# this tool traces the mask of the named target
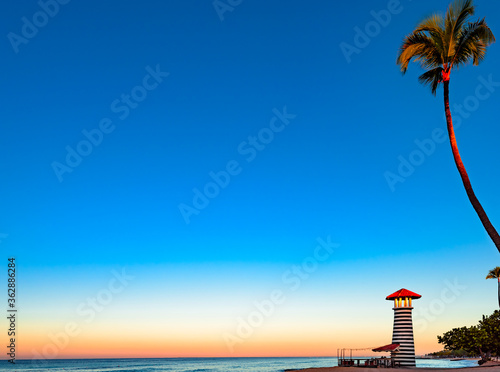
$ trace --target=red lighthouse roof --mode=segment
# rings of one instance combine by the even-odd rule
[[[392,300],[398,298],[409,298],[416,299],[421,298],[421,295],[417,294],[406,289],[403,288],[386,297],[386,300]]]

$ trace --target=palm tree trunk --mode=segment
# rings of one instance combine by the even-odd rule
[[[498,295],[499,307],[500,309],[500,277],[498,277]]]
[[[494,243],[500,253],[500,236],[489,220],[489,219],[483,208],[474,193],[467,173],[460,156],[457,145],[449,105],[449,80],[445,80],[443,83],[444,87],[444,102],[448,133],[454,159],[455,163],[460,175],[468,197],[477,214],[488,234]],[[500,304],[500,297],[499,299],[499,306]]]

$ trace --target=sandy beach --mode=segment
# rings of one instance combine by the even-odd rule
[[[395,371],[400,370],[406,370],[410,369],[425,372],[423,371],[442,372],[452,372],[455,370],[460,370],[460,372],[500,372],[500,362],[490,362],[492,361],[486,363],[481,366],[474,367],[458,368],[404,368],[394,369]],[[371,368],[355,367],[326,367],[322,368],[311,368],[296,370],[284,370],[287,372],[368,372]],[[385,368],[384,368],[384,370],[390,370]]]

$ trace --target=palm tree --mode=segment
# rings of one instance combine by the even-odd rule
[[[455,136],[449,104],[449,87],[451,71],[471,62],[475,65],[479,64],[485,57],[487,47],[496,40],[494,36],[484,19],[473,22],[467,22],[474,13],[474,8],[472,0],[455,0],[449,7],[444,17],[439,14],[432,15],[423,20],[412,33],[405,37],[398,54],[397,63],[401,68],[401,72],[405,73],[411,60],[418,63],[427,71],[419,77],[419,82],[429,85],[434,96],[439,85],[443,83],[444,93],[444,103],[449,139],[455,163],[470,201],[478,216],[487,232],[500,252],[500,237],[474,193],[467,173],[459,153]]]
[[[499,268],[498,266],[493,269],[489,271],[488,276],[487,274],[486,279],[497,279],[498,281],[498,294],[499,308],[500,306],[500,266]]]

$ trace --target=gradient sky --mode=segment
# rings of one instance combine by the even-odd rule
[[[499,264],[498,253],[468,202],[447,143],[430,140],[445,127],[441,89],[436,97],[416,81],[421,70],[414,64],[403,78],[395,62],[401,39],[426,15],[446,9],[448,1],[289,1],[285,2],[220,0],[217,11],[212,1],[67,1],[31,1],[9,2],[1,14],[2,98],[0,247],[4,260],[15,255],[18,268],[18,358],[37,357],[318,356],[336,355],[336,348],[371,348],[391,342],[393,310],[385,296],[403,287],[423,295],[414,305],[416,353],[441,350],[435,337],[455,326],[470,325],[497,308],[496,282],[483,280],[488,271]],[[464,68],[452,75],[451,99],[458,143],[476,193],[493,223],[500,227],[498,153],[499,48],[495,43],[481,66]],[[500,3],[476,0],[477,17],[485,16],[494,33],[500,33]],[[386,174],[401,172],[404,181],[389,185]],[[327,242],[319,263],[315,254],[319,238]],[[427,153],[419,159],[417,142],[427,144]],[[403,170],[410,157],[420,165]],[[345,45],[358,48],[346,58]],[[242,321],[256,324],[244,333]],[[364,39],[357,37],[360,29],[372,35]],[[94,144],[89,143],[84,133],[93,133]],[[77,149],[85,154],[79,158],[70,154]],[[221,187],[213,183],[213,175],[218,174]],[[196,193],[210,193],[204,202]],[[53,14],[44,17],[42,5]]]

